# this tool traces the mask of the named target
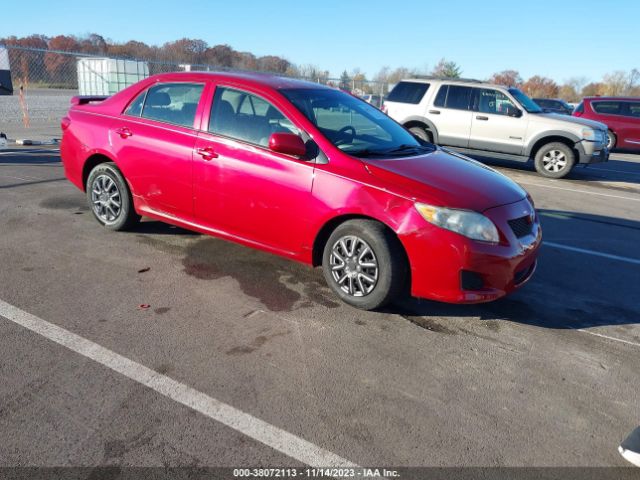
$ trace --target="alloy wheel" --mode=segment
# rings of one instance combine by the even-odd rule
[[[555,173],[559,172],[565,168],[567,164],[567,158],[565,154],[560,150],[553,149],[555,150],[551,150],[544,155],[542,160],[544,169],[550,172],[554,172]]]
[[[114,223],[119,217],[122,211],[122,207],[121,194],[117,184],[112,178],[107,175],[102,174],[97,176],[93,181],[91,188],[92,207],[95,214],[98,218],[106,224]]]
[[[371,247],[360,237],[353,235],[348,235],[340,238],[333,244],[329,260],[332,278],[343,292],[354,297],[363,297],[372,292],[377,284],[379,273],[378,261]]]

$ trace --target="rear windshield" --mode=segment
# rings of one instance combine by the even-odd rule
[[[419,104],[430,86],[428,83],[405,82],[404,81],[398,83],[388,95],[387,101],[394,102],[414,104]]]

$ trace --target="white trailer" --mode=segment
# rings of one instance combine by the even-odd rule
[[[147,62],[131,60],[89,57],[91,58],[78,58],[77,65],[79,95],[104,96],[112,95],[125,88],[149,76],[149,68]]]

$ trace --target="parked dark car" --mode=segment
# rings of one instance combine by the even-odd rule
[[[570,115],[573,113],[573,108],[565,101],[561,99],[543,98],[533,98],[536,104],[537,104],[547,113],[557,113],[561,114]]]
[[[579,117],[598,121],[606,124],[608,128],[607,137],[607,145],[610,150],[614,148],[633,150],[640,150],[640,97],[587,97],[577,106],[573,115]]]

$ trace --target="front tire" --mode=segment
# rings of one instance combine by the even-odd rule
[[[562,178],[570,172],[575,163],[575,154],[571,148],[565,144],[560,142],[552,142],[541,147],[535,155],[535,167],[537,172],[545,177],[557,179]]]
[[[430,143],[433,143],[433,139],[431,136],[430,132],[426,130],[426,129],[419,126],[416,126],[409,128],[409,132],[420,139]]]
[[[407,261],[400,242],[391,231],[379,222],[372,220],[349,220],[338,226],[333,232],[326,243],[323,254],[323,273],[330,288],[346,303],[360,309],[371,310],[382,307],[397,298],[403,290],[407,274]]]
[[[135,211],[130,190],[126,181],[114,163],[109,162],[99,164],[92,169],[87,179],[86,190],[88,205],[97,221],[108,229],[116,231],[129,229],[139,222],[140,217]]]

